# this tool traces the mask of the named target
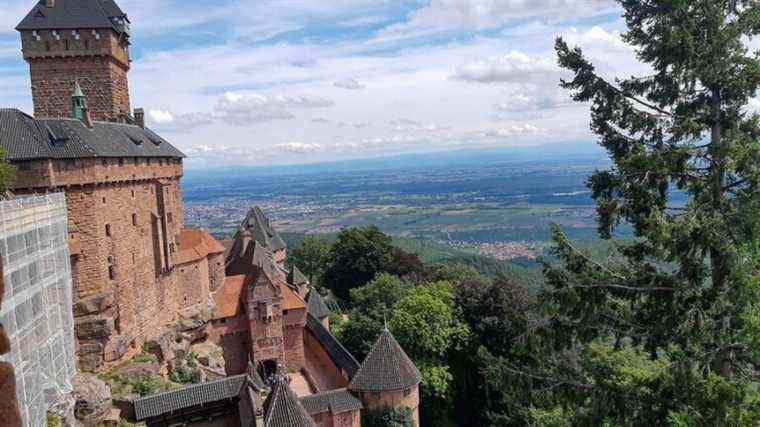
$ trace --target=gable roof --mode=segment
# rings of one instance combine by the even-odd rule
[[[299,270],[297,266],[293,265],[288,272],[288,281],[291,285],[296,286],[306,284],[310,282],[307,277]]]
[[[233,317],[240,312],[242,301],[241,297],[245,285],[246,275],[238,275],[236,276],[227,276],[219,289],[212,293],[215,306],[213,317],[215,319],[219,319]]]
[[[328,308],[325,304],[322,298],[316,290],[317,289],[312,288],[309,295],[308,302],[308,312],[315,317],[321,320],[329,316],[330,312]]]
[[[358,371],[349,384],[348,389],[352,391],[385,391],[406,390],[419,384],[421,380],[421,374],[389,331],[385,329],[381,334],[370,352],[361,365]]]
[[[61,159],[107,157],[162,157],[185,158],[184,154],[164,139],[149,129],[129,124],[95,121],[91,129],[86,127],[81,121],[74,119],[36,119],[16,109],[0,109],[0,146],[6,153],[7,160],[14,161],[45,159]]]
[[[193,385],[152,395],[135,400],[134,404],[137,421],[170,413],[178,410],[208,403],[215,402],[239,396],[242,389],[250,381],[247,374],[242,374]]]
[[[264,404],[264,427],[316,427],[315,423],[307,411],[303,407],[295,394],[289,386],[284,378],[279,375],[275,375],[271,391]]]
[[[119,32],[124,29],[119,25],[119,20],[128,20],[127,16],[113,0],[56,0],[54,7],[47,7],[44,0],[40,0],[17,26],[17,30],[40,30],[91,29],[109,28]]]
[[[182,229],[180,235],[180,246],[177,258],[176,264],[182,264],[202,259],[211,254],[219,254],[224,252],[225,248],[218,242],[204,229]]]
[[[283,300],[282,305],[282,309],[285,310],[306,309],[306,303],[284,282],[280,281],[279,285],[282,290],[282,294]]]
[[[339,414],[351,410],[359,410],[363,408],[362,402],[344,388],[306,396],[301,398],[300,402],[311,416],[330,411],[332,414]]]
[[[257,204],[250,209],[240,227],[241,230],[248,230],[256,241],[273,251],[283,249],[287,246],[276,231],[272,226],[269,219],[265,216],[261,208]]]

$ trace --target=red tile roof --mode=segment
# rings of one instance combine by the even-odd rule
[[[233,317],[239,312],[242,304],[241,297],[245,285],[246,275],[238,275],[236,276],[230,276],[226,277],[222,286],[212,294],[216,308],[214,315],[214,319]]]
[[[217,241],[204,229],[182,229],[180,236],[180,246],[176,260],[176,264],[183,264],[200,260],[207,257],[210,254],[217,254],[225,252],[225,248]]]

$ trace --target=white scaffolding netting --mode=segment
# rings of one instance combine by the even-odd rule
[[[6,329],[11,341],[11,352],[0,359],[14,364],[17,380],[17,395],[26,427],[46,426],[46,410],[61,394],[71,392],[76,368],[72,305],[72,284],[68,242],[66,202],[63,193],[0,202],[0,251],[3,257],[5,288],[0,320]]]

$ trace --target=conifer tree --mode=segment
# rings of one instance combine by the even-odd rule
[[[560,38],[555,41],[560,65],[573,75],[560,83],[577,101],[591,104],[591,128],[611,156],[612,168],[595,172],[588,183],[597,205],[600,236],[610,239],[621,222],[633,226],[634,242],[620,245],[620,256],[598,261],[576,248],[557,227],[554,253],[561,262],[544,266],[550,287],[542,296],[548,315],[542,322],[547,354],[529,370],[504,360],[492,360],[494,386],[508,384],[503,375],[523,378],[533,384],[529,404],[550,409],[531,413],[532,420],[568,420],[568,424],[756,425],[760,416],[760,396],[749,384],[758,376],[758,266],[760,199],[760,117],[748,108],[760,85],[760,52],[749,50],[750,41],[760,34],[760,3],[756,0],[620,0],[628,29],[622,39],[635,48],[638,59],[650,65],[652,74],[609,81],[602,78],[580,48],[571,48]],[[673,203],[675,191],[686,194],[686,203]]]

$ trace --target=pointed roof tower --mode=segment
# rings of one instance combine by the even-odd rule
[[[329,316],[330,312],[329,309],[324,302],[320,294],[315,289],[311,289],[308,300],[308,312],[317,319],[321,320]]]
[[[405,390],[418,385],[422,378],[419,371],[389,331],[385,328],[348,386],[349,390],[359,392],[375,392]]]
[[[276,373],[271,387],[271,391],[264,403],[264,427],[316,427],[315,423],[303,406],[282,375]]]

